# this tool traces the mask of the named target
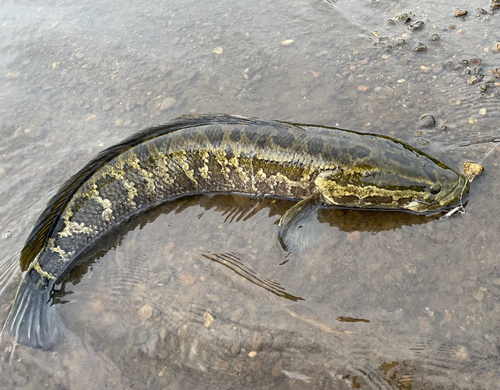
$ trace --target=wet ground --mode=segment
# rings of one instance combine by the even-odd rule
[[[399,213],[323,210],[306,227],[318,239],[306,252],[285,256],[276,239],[278,220],[293,202],[235,196],[195,197],[166,204],[127,223],[96,246],[56,294],[66,339],[51,352],[35,351],[12,343],[6,333],[1,336],[0,387],[8,389],[249,389],[496,389],[500,380],[500,270],[498,233],[499,151],[495,150],[484,163],[485,173],[473,182],[465,214],[444,220]],[[98,152],[145,127],[185,114],[219,112],[335,126],[393,136],[438,158],[459,171],[465,161],[479,161],[500,139],[500,49],[498,39],[500,16],[494,1],[455,1],[448,5],[426,1],[331,1],[191,2],[75,2],[66,0],[38,2],[4,1],[0,15],[0,323],[5,320],[21,276],[17,266],[19,252],[36,218],[59,186]]]

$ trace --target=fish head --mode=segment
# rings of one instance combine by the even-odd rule
[[[316,191],[320,193],[323,201],[326,205],[368,209],[399,210],[422,214],[430,214],[454,207],[458,203],[469,193],[469,181],[462,175],[456,172],[442,163],[426,156],[418,160],[419,164],[410,164],[403,166],[393,164],[365,165],[341,166],[321,172],[315,179]]]

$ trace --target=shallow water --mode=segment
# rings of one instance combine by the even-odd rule
[[[13,345],[6,333],[1,336],[0,387],[8,389],[52,388],[203,389],[322,389],[495,389],[500,378],[500,274],[497,199],[498,149],[485,162],[485,173],[472,183],[466,214],[444,220],[399,213],[323,210],[305,226],[316,240],[305,252],[285,256],[276,239],[278,220],[293,202],[235,196],[195,197],[166,204],[127,223],[96,246],[57,293],[59,312],[65,327],[65,341],[48,353]],[[489,11],[490,1],[455,1],[451,6],[422,1],[329,1],[195,2],[183,0],[171,3],[146,2],[3,2],[0,17],[0,136],[0,324],[6,317],[21,275],[17,265],[19,252],[36,218],[60,185],[98,152],[144,127],[188,113],[220,112],[335,126],[393,136],[438,158],[458,170],[466,160],[480,160],[500,137],[500,81],[494,70],[500,67],[500,54],[493,50],[500,23],[500,15],[477,12],[479,6]],[[420,118],[427,113],[437,120],[434,127],[420,127]],[[454,7],[470,12],[463,19],[453,16]],[[406,12],[413,19],[407,24],[395,16]],[[428,49],[414,51],[420,41]]]

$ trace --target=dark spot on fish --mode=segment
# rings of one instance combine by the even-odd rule
[[[405,197],[407,198],[402,198],[398,199],[397,203],[399,206],[403,206],[410,203],[412,200],[412,198],[410,197]]]
[[[310,154],[316,154],[320,153],[323,149],[323,142],[321,138],[317,137],[312,137],[307,143],[308,150]]]
[[[407,166],[411,166],[411,165],[410,161],[400,154],[396,153],[391,153],[393,152],[386,151],[384,154],[387,159],[393,161],[397,162],[402,165]]]
[[[192,130],[194,129],[185,129],[182,134],[183,134],[183,138],[187,140],[192,140],[197,134],[198,133]]]
[[[208,137],[213,147],[216,148],[220,146],[224,135],[224,133],[223,129],[219,126],[213,126],[208,134]]]
[[[256,142],[255,142],[258,147],[262,149],[264,148],[267,140],[267,136],[263,135],[261,135]]]
[[[358,205],[360,202],[360,198],[354,195],[349,195],[347,196],[343,196],[339,198],[332,198],[337,204],[344,205]]]
[[[357,159],[361,159],[366,157],[370,155],[371,152],[369,148],[359,145],[348,149],[351,155],[353,160]]]
[[[281,147],[284,148],[288,148],[292,146],[294,142],[294,138],[291,134],[287,133],[283,133],[285,134],[281,134],[273,136],[273,140],[276,145]]]
[[[241,138],[241,133],[238,131],[231,131],[230,134],[230,139],[234,142],[239,142]]]
[[[379,205],[387,204],[391,204],[393,200],[393,198],[389,196],[384,196],[386,197],[380,196],[369,196],[365,198],[364,199],[364,203],[367,204],[381,204]]]
[[[343,147],[344,147],[350,143],[352,141],[349,138],[345,137],[340,137],[338,141],[340,146]]]
[[[260,132],[258,131],[263,127],[260,125],[250,125],[245,128],[245,135],[250,142],[252,142],[260,136]]]
[[[229,158],[231,158],[235,155],[233,153],[233,149],[231,145],[229,144],[227,144],[225,148],[225,151],[226,155],[230,155]]]

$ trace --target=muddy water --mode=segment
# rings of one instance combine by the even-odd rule
[[[8,389],[55,388],[181,389],[300,388],[496,389],[499,378],[500,265],[498,259],[498,152],[494,151],[485,162],[485,173],[473,182],[465,215],[444,220],[395,213],[324,210],[304,224],[304,234],[315,239],[305,252],[285,256],[276,239],[278,220],[292,202],[227,196],[186,198],[160,207],[123,225],[98,244],[55,294],[66,339],[52,351],[44,352],[13,345],[7,334],[1,336],[0,387]],[[500,26],[500,15],[491,14],[489,1],[456,1],[450,6],[423,1],[379,2],[320,1],[194,2],[181,0],[174,3],[145,2],[3,2],[0,17],[0,135],[0,321],[5,320],[20,277],[17,263],[19,251],[36,218],[59,185],[102,149],[147,126],[189,113],[224,112],[306,123],[324,124],[394,136],[439,158],[458,170],[465,160],[479,160],[499,138],[500,60],[494,33]],[[422,127],[421,116],[428,114],[436,120],[434,126]],[[469,12],[465,17],[454,17],[455,7]]]

